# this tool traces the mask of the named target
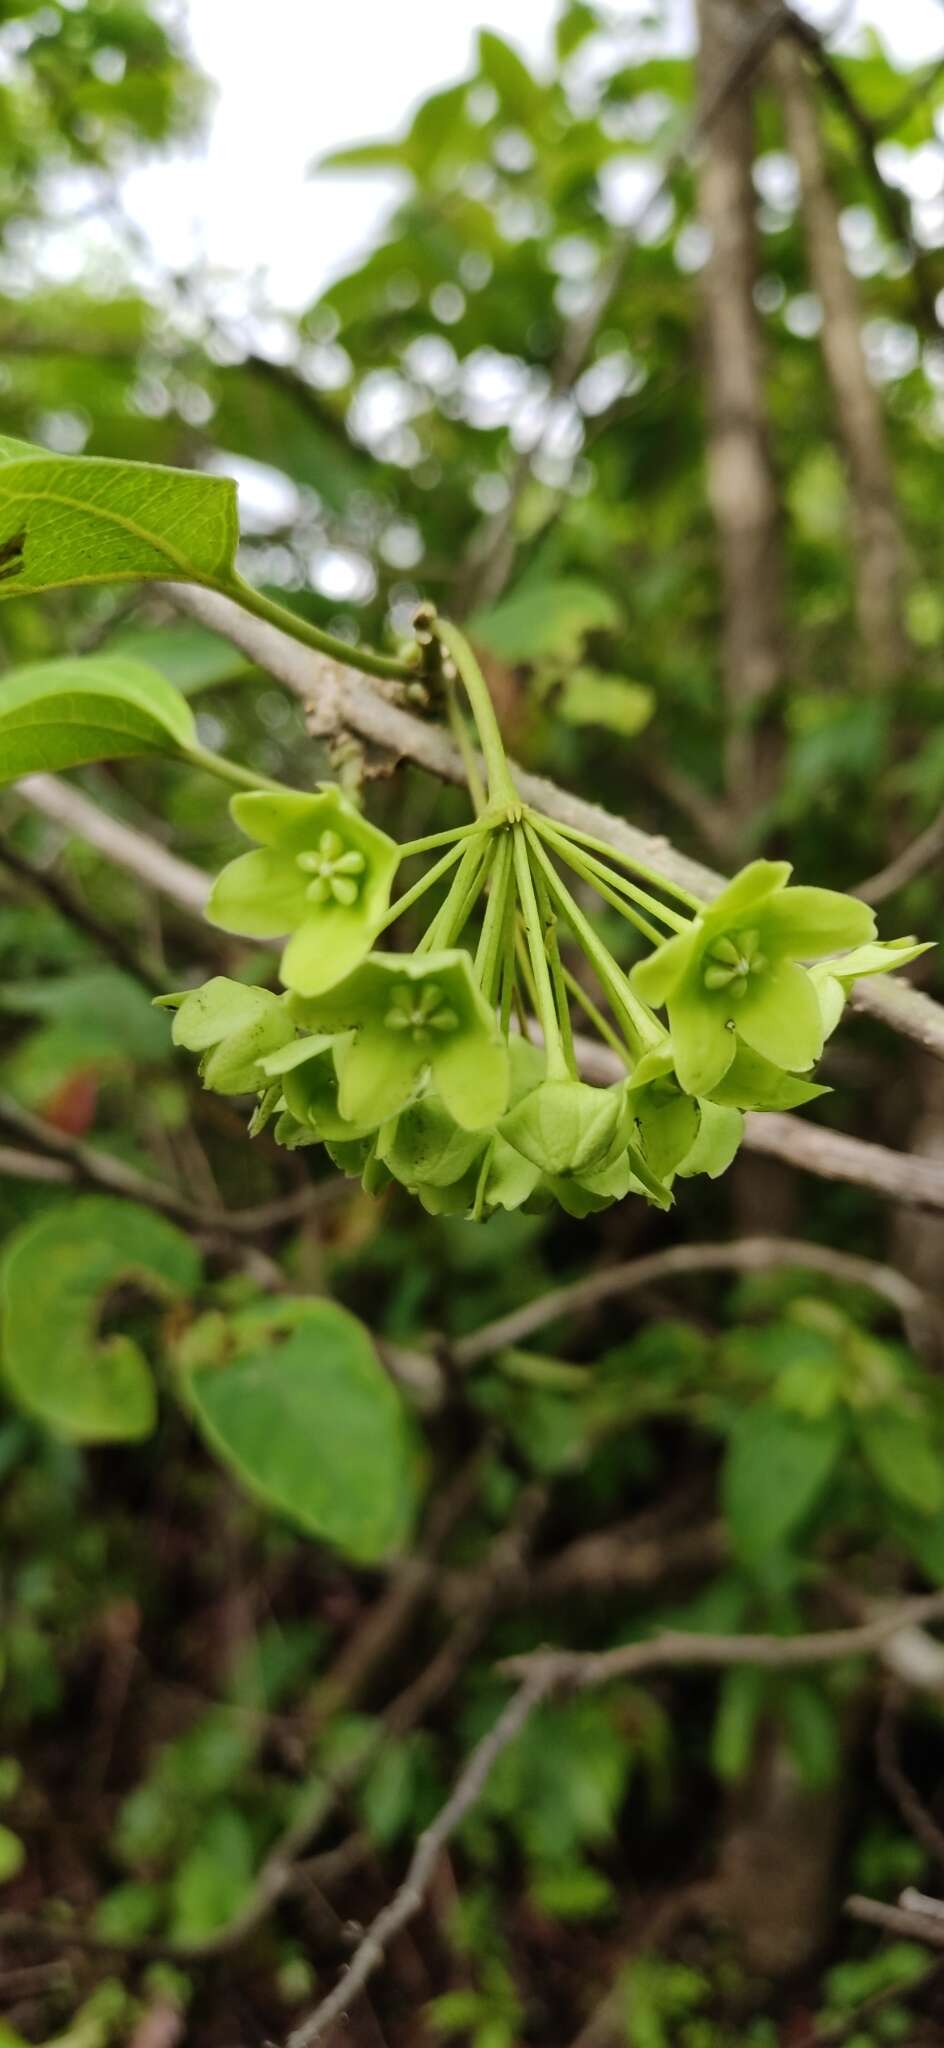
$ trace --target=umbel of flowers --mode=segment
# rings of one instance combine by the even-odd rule
[[[612,846],[524,806],[513,783],[484,680],[457,629],[437,621],[432,628],[447,679],[462,679],[477,728],[489,780],[477,816],[466,825],[400,846],[365,820],[354,801],[332,785],[311,794],[258,789],[233,798],[233,820],[255,845],[224,868],[209,897],[209,920],[231,933],[285,942],[280,964],[281,994],[217,977],[194,991],[159,999],[174,1011],[174,1042],[198,1054],[205,1086],[227,1094],[256,1096],[250,1132],[271,1124],[278,1142],[290,1148],[322,1145],[336,1166],[375,1192],[396,1179],[432,1211],[481,1218],[496,1210],[558,1204],[579,1217],[632,1194],[666,1208],[676,1177],[723,1173],[739,1147],[745,1110],[796,1108],[824,1091],[810,1076],[856,977],[900,966],[924,948],[910,939],[879,943],[871,909],[836,891],[792,884],[787,863],[754,860],[708,905]],[[593,892],[632,926],[648,950],[627,973],[573,891]],[[618,1056],[618,1080],[594,1086],[581,1077],[576,1021]],[[389,935],[400,917],[424,898],[436,906],[413,952],[397,951]],[[400,866],[436,855],[411,887],[392,895]]]

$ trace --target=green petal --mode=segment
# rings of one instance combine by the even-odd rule
[[[277,1078],[302,1066],[332,1050],[337,1041],[331,1035],[324,1034],[297,1039],[268,1056],[262,1063],[266,1075],[271,1078]]]
[[[283,1000],[267,990],[219,976],[212,978],[199,988],[172,999],[178,1004],[171,1034],[174,1043],[190,1051],[202,1052],[274,1009],[287,1014]],[[166,1007],[170,999],[162,998],[160,1002]]]
[[[381,1132],[377,1147],[377,1155],[401,1184],[414,1191],[420,1185],[439,1188],[451,1187],[464,1177],[482,1150],[485,1141],[481,1134],[462,1130],[437,1096],[429,1095],[410,1105]]]
[[[283,984],[302,997],[317,997],[345,980],[369,953],[373,926],[360,905],[348,908],[335,902],[315,910],[307,903],[305,920],[299,925],[282,954],[279,971]]]
[[[691,931],[680,933],[668,940],[647,958],[639,962],[633,967],[630,977],[631,987],[641,999],[654,1008],[663,1006],[680,985],[690,964],[694,962],[701,948],[702,934],[700,921],[696,920]]]
[[[510,1065],[507,1046],[490,1033],[469,1030],[456,1034],[433,1053],[432,1068],[435,1083],[449,1112],[463,1129],[473,1131],[491,1128],[504,1113],[508,1101],[510,1082]]]
[[[230,800],[230,813],[238,828],[260,845],[293,853],[308,848],[323,825],[320,818],[324,810],[324,797],[319,794],[289,791],[283,792],[254,791],[239,793]],[[324,818],[324,825],[332,821]]]
[[[648,1089],[633,1104],[644,1157],[656,1178],[662,1181],[691,1149],[698,1134],[699,1113],[697,1104],[693,1098],[681,1092],[667,1096],[662,1102]]]
[[[704,914],[704,923],[707,931],[713,933],[726,930],[784,888],[792,871],[790,863],[758,860],[749,864],[734,877],[708,907]]]
[[[306,878],[296,867],[292,858],[276,850],[260,849],[240,856],[224,868],[213,884],[205,914],[210,923],[229,932],[252,937],[276,937],[292,931],[311,910],[305,896]]]
[[[868,905],[837,891],[805,886],[787,888],[765,906],[759,925],[762,947],[774,954],[785,951],[794,959],[808,959],[865,944],[875,936],[875,915]]]
[[[485,1209],[501,1208],[508,1211],[516,1210],[533,1195],[541,1176],[539,1168],[527,1160],[497,1132],[491,1146],[482,1198]]]
[[[727,1073],[711,1094],[716,1103],[740,1109],[785,1110],[799,1106],[828,1092],[827,1088],[784,1071],[780,1066],[754,1052],[745,1044],[738,1043],[735,1058]],[[816,969],[810,971],[810,980],[816,980]]]
[[[864,945],[840,959],[829,963],[829,971],[847,987],[860,977],[897,970],[932,948],[935,942],[920,942],[910,936],[891,941],[878,941]]]
[[[345,1120],[362,1128],[374,1129],[399,1113],[415,1094],[427,1060],[425,1048],[415,1046],[407,1034],[398,1035],[382,1028],[365,1027],[339,1059],[339,1111]]]
[[[714,1180],[727,1170],[736,1154],[743,1134],[744,1120],[742,1113],[734,1108],[723,1107],[711,1102],[702,1102],[699,1132],[691,1151],[679,1165],[676,1170],[680,1178],[689,1178],[702,1173]]]
[[[261,1061],[294,1036],[294,1026],[284,1006],[275,997],[272,1005],[238,1030],[229,1034],[206,1055],[201,1071],[206,1088],[225,1095],[252,1093],[262,1085]]]
[[[824,1029],[820,1005],[813,982],[803,968],[786,958],[775,962],[760,976],[751,978],[748,989],[736,1008],[737,1032],[746,1044],[776,1065],[791,1070],[804,1070],[813,1065],[822,1052]]]
[[[847,989],[839,979],[831,973],[828,965],[821,963],[809,969],[810,978],[816,990],[820,1006],[823,1025],[824,1039],[830,1038],[841,1020],[847,1002]]]
[[[736,1046],[735,1032],[726,1028],[730,1006],[717,996],[701,991],[697,985],[681,989],[669,1004],[669,1019],[676,1074],[680,1085],[686,1093],[698,1097],[710,1094],[726,1072],[734,1057]]]

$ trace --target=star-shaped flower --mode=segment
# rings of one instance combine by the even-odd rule
[[[329,1032],[354,1032],[348,1047],[338,1049],[339,1111],[350,1123],[376,1128],[404,1108],[428,1078],[450,1115],[465,1130],[489,1129],[504,1112],[509,1091],[509,1055],[494,1014],[475,983],[470,956],[459,948],[414,955],[374,953],[342,983],[311,1002],[295,1005],[300,1021]]]
[[[317,794],[250,792],[233,797],[230,808],[235,822],[259,846],[228,864],[214,883],[206,913],[210,922],[239,935],[268,938],[292,934],[281,958],[280,975],[286,986],[306,996],[316,996],[347,976],[368,952],[389,905],[391,887],[401,854],[395,842],[369,823],[337,787],[325,786]]]
[[[672,937],[632,970],[633,989],[650,1005],[667,1007],[677,1078],[687,1095],[711,1096],[734,1061],[739,1042],[782,1069],[803,1071],[812,1066],[822,1050],[824,1029],[820,1003],[813,980],[800,963],[861,945],[875,936],[874,915],[867,905],[838,892],[811,887],[786,887],[791,871],[788,863],[759,860],[748,865],[686,930]]]

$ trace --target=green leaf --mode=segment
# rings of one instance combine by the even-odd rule
[[[175,1872],[171,1895],[170,1939],[183,1942],[200,1942],[232,1919],[245,1899],[252,1881],[254,1862],[252,1833],[246,1819],[236,1808],[225,1806],[213,1811],[201,1825],[199,1840]]]
[[[597,726],[613,732],[625,739],[635,738],[652,719],[656,703],[655,692],[647,686],[585,668],[576,669],[566,680],[556,704],[557,713],[566,723],[577,726]]]
[[[167,578],[216,585],[232,578],[238,534],[236,486],[230,479],[106,458],[59,456],[0,436],[0,598],[77,585]]]
[[[840,1742],[835,1708],[820,1684],[808,1676],[790,1676],[783,1687],[777,1701],[785,1721],[791,1748],[798,1768],[807,1785],[813,1789],[829,1785],[835,1779],[840,1757]]]
[[[856,1417],[856,1433],[862,1454],[882,1489],[899,1502],[925,1516],[937,1515],[944,1507],[944,1460],[930,1437],[926,1418],[891,1405],[884,1405],[864,1410]]]
[[[380,1364],[365,1327],[350,1313],[329,1301],[302,1299],[261,1305],[220,1323],[218,1355],[207,1359],[205,1347],[189,1368],[186,1346],[181,1360],[187,1402],[207,1442],[261,1502],[311,1535],[330,1543],[360,1563],[375,1563],[403,1545],[409,1533],[417,1498],[416,1457],[409,1419],[398,1392]]]
[[[125,626],[109,635],[103,649],[106,654],[145,663],[155,669],[188,698],[207,690],[259,675],[257,667],[230,642],[198,623],[182,620],[176,623],[157,626],[145,625]]]
[[[722,1498],[737,1556],[751,1568],[785,1545],[811,1513],[826,1488],[844,1442],[844,1419],[836,1412],[815,1420],[786,1413],[763,1401],[747,1409],[737,1421],[728,1446],[722,1474]]]
[[[99,1317],[108,1293],[129,1281],[170,1302],[189,1298],[200,1278],[200,1257],[184,1235],[163,1218],[129,1202],[88,1195],[27,1223],[9,1238],[0,1275],[2,1298],[0,1349],[4,1377],[16,1403],[60,1435],[79,1442],[117,1441],[145,1437],[154,1425],[155,1397],[151,1373],[138,1345],[125,1333],[98,1340]]]
[[[755,1738],[767,1691],[767,1674],[757,1665],[743,1665],[726,1672],[721,1680],[711,1740],[711,1758],[715,1773],[726,1782],[735,1782],[746,1774],[752,1758]]]
[[[533,77],[515,48],[491,29],[481,29],[478,40],[479,62],[482,72],[498,93],[504,113],[527,128],[541,104],[544,95],[541,87]]]
[[[97,655],[30,664],[0,681],[0,784],[36,771],[60,770],[93,761],[144,755],[185,752],[197,742],[193,717],[184,697],[158,671],[124,657]]]
[[[0,1884],[4,1884],[17,1875],[22,1868],[25,1860],[25,1851],[23,1843],[19,1836],[4,1825],[0,1824]]]
[[[502,659],[511,662],[533,662],[550,656],[565,661],[577,661],[585,637],[592,631],[614,630],[621,622],[618,607],[608,593],[599,586],[576,579],[563,578],[557,581],[530,585],[491,608],[474,613],[467,626],[472,637]]]

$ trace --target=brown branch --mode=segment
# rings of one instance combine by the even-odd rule
[[[769,1670],[807,1669],[823,1663],[875,1653],[897,1631],[912,1624],[944,1620],[944,1590],[903,1600],[862,1625],[793,1636],[753,1634],[711,1636],[670,1631],[608,1651],[584,1653],[552,1648],[510,1657],[497,1668],[506,1676],[519,1681],[531,1673],[545,1673],[552,1690],[585,1690],[653,1670],[670,1668],[723,1669],[750,1663]]]
[[[793,36],[781,38],[772,60],[783,106],[788,146],[797,166],[811,277],[823,310],[822,351],[847,469],[856,535],[855,566],[856,607],[860,642],[866,669],[873,683],[891,685],[904,672],[908,657],[903,612],[904,545],[880,401],[867,364],[861,333],[862,318],[857,287],[848,265],[839,225],[839,208],[829,176],[816,106],[805,60],[797,40]],[[821,69],[828,62],[817,44]]]
[[[241,1210],[227,1210],[194,1203],[173,1188],[142,1174],[122,1160],[60,1130],[34,1114],[7,1095],[0,1092],[0,1124],[31,1140],[47,1156],[72,1166],[73,1177],[154,1208],[195,1227],[251,1236],[296,1218],[336,1197],[344,1182],[307,1185],[288,1196]],[[34,1171],[26,1177],[40,1177]]]
[[[116,962],[118,966],[155,994],[166,993],[169,980],[156,964],[144,957],[117,928],[108,925],[91,911],[76,891],[61,877],[47,869],[39,868],[7,843],[0,846],[0,862],[32,891],[40,895],[62,916],[84,933],[98,949]]]
[[[765,1635],[709,1636],[667,1632],[646,1641],[595,1654],[547,1650],[508,1659],[498,1668],[520,1683],[492,1728],[471,1753],[439,1815],[418,1839],[405,1879],[390,1902],[372,1922],[336,1987],[289,2037],[286,2048],[311,2048],[349,2008],[382,1960],[391,1941],[422,1908],[441,1853],[481,1797],[495,1763],[517,1737],[539,1705],[561,1690],[583,1690],[664,1667],[721,1668],[757,1663],[768,1669],[797,1669],[873,1652],[901,1627],[915,1621],[944,1620],[944,1591],[907,1601],[863,1626],[790,1637]],[[939,1943],[944,1947],[944,1922]]]
[[[941,331],[935,304],[937,288],[928,268],[927,254],[915,237],[908,198],[884,179],[877,151],[889,129],[873,122],[858,101],[846,78],[828,53],[814,24],[789,9],[784,24],[790,36],[806,51],[818,73],[823,89],[841,112],[852,133],[865,174],[874,191],[892,237],[904,248],[910,261],[915,289],[915,309],[923,329],[933,335]],[[934,73],[922,89],[933,81]]]
[[[488,1734],[475,1746],[448,1799],[433,1822],[420,1834],[405,1878],[391,1902],[376,1916],[336,1987],[288,2038],[287,2048],[311,2048],[345,2012],[350,2002],[358,1996],[381,1961],[390,1942],[421,1910],[441,1853],[478,1801],[498,1758],[509,1748],[554,1682],[546,1673],[530,1673],[506,1705]]]
[[[750,1113],[746,1119],[745,1143],[752,1149],[824,1178],[861,1187],[886,1199],[936,1211],[944,1209],[944,1165],[914,1154],[906,1154],[777,1112]]]
[[[765,388],[764,331],[755,291],[759,267],[753,170],[754,146],[753,93],[749,89],[727,100],[711,128],[699,168],[698,210],[711,242],[700,279],[704,309],[705,377],[708,416],[707,487],[717,535],[722,587],[723,682],[727,708],[725,760],[727,793],[733,816],[741,822],[759,799],[759,709],[784,683],[786,655],[782,515],[771,447]],[[703,103],[716,93],[730,63],[730,52],[744,40],[753,11],[751,0],[697,0],[699,92]]]
[[[171,897],[181,909],[200,915],[209,893],[210,881],[198,868],[172,854],[147,835],[109,816],[75,787],[48,774],[35,774],[22,779],[14,788],[32,806],[96,848],[110,860],[134,874],[147,885]]]
[[[944,813],[942,813],[882,869],[861,883],[851,892],[869,904],[878,904],[908,884],[944,854]]]
[[[773,1237],[757,1237],[719,1244],[673,1245],[626,1263],[615,1265],[550,1291],[456,1341],[450,1350],[453,1363],[466,1370],[501,1351],[521,1343],[551,1322],[588,1313],[613,1297],[629,1295],[653,1284],[705,1272],[756,1272],[785,1267],[816,1272],[840,1284],[859,1286],[883,1297],[907,1323],[917,1324],[925,1340],[930,1332],[939,1343],[944,1332],[941,1313],[925,1292],[896,1268],[801,1240]]]
[[[939,1921],[929,1913],[922,1913],[909,1908],[896,1907],[859,1895],[852,1895],[844,1901],[843,1910],[851,1918],[879,1928],[885,1932],[921,1942],[930,1947],[944,1949],[944,1916]]]

